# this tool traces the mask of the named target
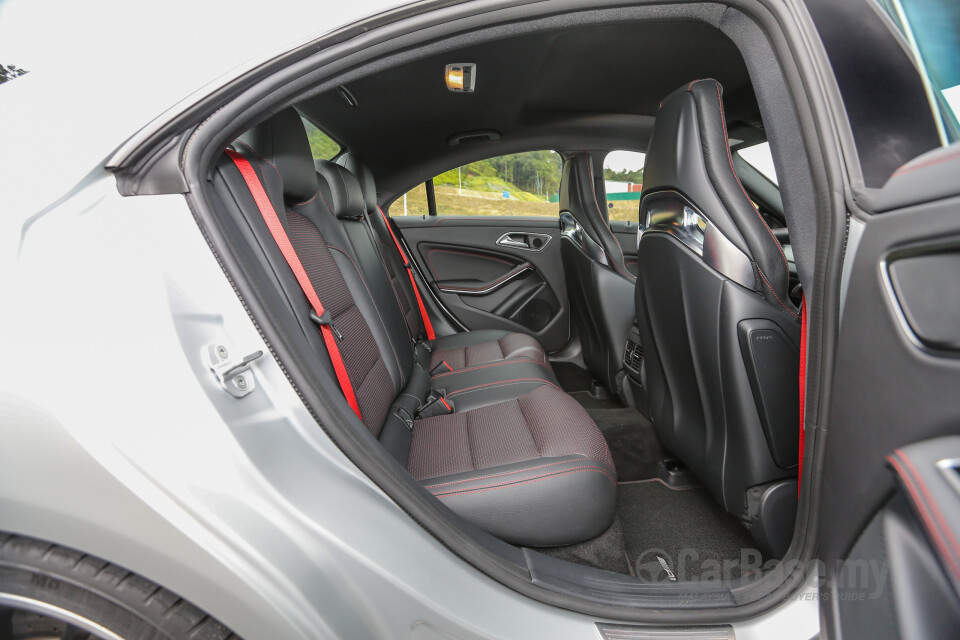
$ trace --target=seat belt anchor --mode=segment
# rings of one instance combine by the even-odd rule
[[[343,336],[335,326],[330,317],[329,311],[325,310],[323,314],[319,316],[314,310],[310,310],[310,319],[319,326],[328,326],[339,341],[343,341]]]

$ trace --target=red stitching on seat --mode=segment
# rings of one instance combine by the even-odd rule
[[[314,311],[318,316],[323,317],[325,310],[314,287],[279,218],[264,187],[249,161],[238,152],[228,149],[225,153],[235,164],[245,182],[266,225]],[[354,389],[331,327],[328,323],[319,327],[323,338],[340,387],[348,403],[362,422],[363,420]]]
[[[536,364],[545,368],[548,368],[543,362],[526,356],[506,359],[504,361],[479,365],[472,367],[454,370],[437,374],[434,378],[478,370],[491,367],[511,365],[518,363],[525,362]]]
[[[621,258],[623,258],[622,248],[619,247],[619,243],[610,228],[608,223],[604,223],[603,216],[597,197],[594,181],[595,177],[592,160],[589,153],[585,152],[579,152],[573,155],[583,155],[587,158],[588,182],[590,186],[592,197],[592,203],[597,210],[600,225],[604,225],[605,230],[609,232],[613,240],[614,247],[620,250],[621,254]],[[635,282],[637,278],[618,265],[614,256],[604,249],[601,244],[601,248],[608,257],[615,271]],[[596,233],[601,233],[599,228]]]
[[[428,340],[434,340],[436,336],[433,326],[426,308],[418,286],[415,279],[410,261],[401,246],[390,221],[379,206],[376,207],[389,233],[395,244],[398,253],[403,261],[403,265],[406,270],[411,283],[411,287],[416,299],[420,314],[424,331]],[[408,333],[410,333],[409,326]]]
[[[579,464],[587,462],[596,462],[598,465],[605,466],[602,461],[591,459],[572,460],[560,461],[523,469],[477,477],[437,484],[427,485],[423,485],[427,488],[430,489],[457,484],[472,482],[509,475],[528,472],[552,466],[567,464]]]
[[[757,270],[763,281],[779,303],[785,309],[790,313],[796,317],[799,317],[799,315],[788,307],[780,298],[767,280],[758,266]]]
[[[720,87],[719,82],[715,81],[722,123],[724,142],[729,164],[732,172],[738,185],[745,196],[750,203],[752,208],[768,232],[784,261],[789,273],[788,262],[782,249],[774,234],[765,221],[759,211],[752,205],[752,201],[746,192],[734,168],[732,160],[732,155],[727,137],[727,128],[725,122],[725,115],[723,107]]]
[[[313,201],[318,197],[320,193],[318,188],[317,192],[310,198],[307,200],[297,203],[293,205],[294,207],[303,205],[308,204]]]
[[[368,286],[365,278],[359,267],[350,255],[345,251],[339,247],[332,245],[328,243],[324,243],[327,248],[338,252],[344,256],[352,265],[372,302],[373,295]],[[389,337],[387,341],[394,355],[395,361],[397,365],[401,381],[401,385],[405,384],[405,377],[403,373],[403,368],[400,363],[397,351]],[[387,326],[376,304],[373,307],[383,325]]]
[[[518,482],[465,490],[434,494],[436,497],[440,498],[458,495],[463,495],[480,492],[504,488],[514,487],[541,481],[547,479],[559,477],[585,471],[593,471],[599,473],[616,485],[615,479],[610,474],[603,470],[595,467],[583,467],[553,474],[545,475],[535,478]]]
[[[243,145],[248,149],[261,160],[265,162],[271,166],[275,171],[280,179],[282,187],[284,185],[284,181],[282,176],[275,164],[268,159],[247,143],[240,139],[236,139],[235,142]],[[285,185],[284,188],[285,191]]]
[[[446,397],[451,397],[470,391],[488,387],[505,386],[513,383],[526,382],[542,382],[562,391],[560,387],[545,379],[539,378],[519,378],[515,379],[512,379],[487,383],[470,387],[455,391],[447,395]]]

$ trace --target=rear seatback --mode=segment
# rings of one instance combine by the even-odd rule
[[[530,545],[571,544],[599,534],[611,524],[615,504],[616,476],[608,448],[597,427],[578,403],[561,391],[541,349],[530,337],[502,332],[471,332],[424,341],[420,317],[411,315],[411,293],[396,270],[399,254],[390,254],[370,215],[359,180],[342,166],[323,162],[315,168],[301,121],[294,110],[284,111],[248,132],[232,146],[235,153],[251,165],[329,317],[341,337],[336,341],[366,429],[393,457],[442,502],[467,519],[508,541]],[[330,355],[310,317],[311,307],[276,244],[235,161],[225,155],[212,175],[213,191],[276,278],[307,339],[332,374]],[[451,369],[429,373],[444,357],[454,360]],[[441,395],[444,403],[423,407],[430,397]]]

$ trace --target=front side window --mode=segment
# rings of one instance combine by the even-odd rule
[[[559,213],[559,188],[562,164],[562,158],[554,151],[544,150],[505,155],[473,162],[444,172],[431,180],[435,205],[432,211],[428,194],[431,184],[419,184],[392,203],[389,210],[390,215],[430,215],[541,216],[557,217]]]
[[[960,140],[960,128],[957,121],[960,116],[960,4],[955,0],[877,0],[905,38],[923,77],[934,114],[938,117],[941,136],[945,144]]]

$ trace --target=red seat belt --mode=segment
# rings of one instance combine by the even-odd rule
[[[258,177],[248,160],[232,149],[225,152],[237,166],[252,195],[267,226],[317,316],[323,319],[325,311],[316,291],[311,282],[277,215],[273,206]],[[362,419],[354,390],[337,344],[337,339],[330,324],[320,324],[320,330],[324,340],[340,386],[347,401],[358,417]]]
[[[395,243],[404,265],[407,270],[415,295],[424,326],[427,338],[431,340],[435,339],[435,334],[412,271],[412,267],[395,234],[389,221],[380,207],[377,207]]]
[[[800,354],[799,377],[799,445],[798,490],[798,497],[803,468],[805,437],[805,391],[806,371],[807,349],[807,309],[804,298],[801,305],[801,335]]]

